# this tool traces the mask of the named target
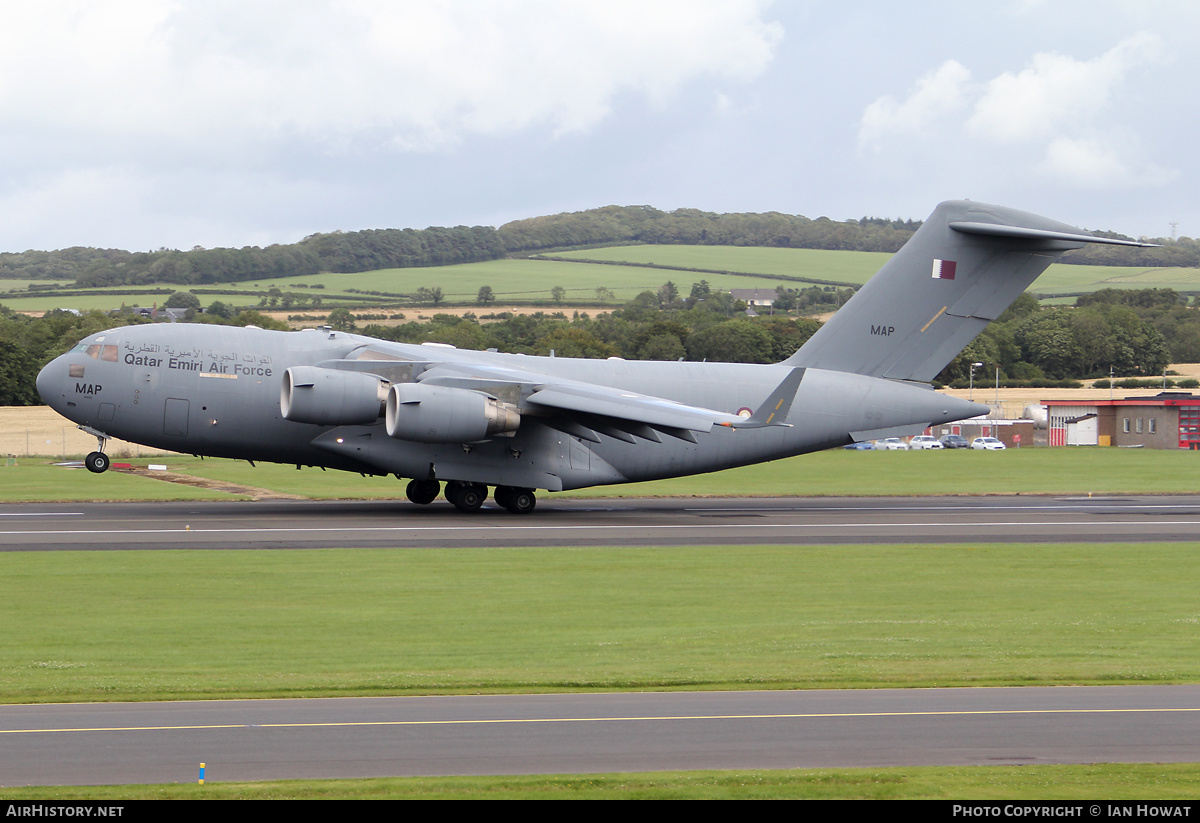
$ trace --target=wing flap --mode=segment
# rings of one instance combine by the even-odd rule
[[[594,415],[639,423],[656,428],[661,427],[706,432],[718,423],[738,420],[737,416],[682,404],[660,398],[598,386],[556,384],[543,386],[528,397],[526,402],[552,409]]]

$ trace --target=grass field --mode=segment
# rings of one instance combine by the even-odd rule
[[[1093,764],[1073,765],[770,770],[596,774],[542,776],[388,778],[356,780],[285,781],[254,783],[163,784],[151,786],[0,788],[0,798],[12,801],[66,800],[201,799],[532,799],[555,800],[614,799],[786,799],[947,800],[969,798],[979,801],[1030,799],[1090,800],[1194,800],[1200,769],[1196,764]]]
[[[0,698],[7,702],[41,702],[572,690],[808,688],[1157,683],[1197,682],[1200,671],[1193,640],[1200,617],[1200,543],[1010,545],[794,546],[407,550],[6,552],[0,564]]]
[[[561,497],[732,496],[862,496],[986,494],[1087,494],[1200,493],[1200,459],[1195,452],[1089,448],[1029,448],[1002,452],[956,451],[902,452],[857,452],[838,449],[705,475],[541,495],[543,501]],[[402,499],[405,486],[391,477],[362,477],[357,474],[280,465],[173,455],[129,460],[132,464],[164,463],[173,473],[315,499]],[[235,499],[232,495],[155,479],[156,473],[125,474],[110,471],[103,479],[84,470],[71,470],[53,465],[48,459],[18,457],[13,465],[0,465],[0,501],[159,499]]]

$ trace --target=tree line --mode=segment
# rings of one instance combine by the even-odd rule
[[[719,214],[687,209],[666,212],[648,207],[610,207],[514,221],[497,228],[481,226],[433,227],[425,229],[384,229],[314,234],[294,244],[253,247],[136,252],[78,247],[60,250],[0,254],[0,279],[68,281],[87,288],[168,282],[189,285],[204,285],[329,272],[350,273],[390,268],[424,267],[477,262],[550,249],[595,245],[634,243],[765,246],[895,252],[921,223],[872,218],[843,222],[782,214]]]
[[[79,287],[145,285],[162,282],[201,285],[316,274],[323,271],[349,273],[382,269],[460,264],[557,249],[630,243],[752,246],[894,252],[921,226],[921,221],[871,217],[842,221],[778,213],[716,213],[684,208],[666,212],[649,206],[609,206],[590,210],[517,220],[498,227],[469,226],[369,230],[312,234],[297,243],[255,247],[134,252],[84,247],[0,254],[0,278],[74,282]],[[1190,238],[1160,240],[1162,247],[1149,249],[1094,245],[1065,255],[1062,262],[1123,266],[1200,266],[1200,243]]]
[[[646,290],[620,308],[593,316],[586,313],[488,314],[434,314],[429,322],[409,322],[391,326],[363,322],[347,308],[335,308],[326,320],[334,328],[402,343],[440,342],[467,349],[572,357],[774,363],[791,356],[821,325],[818,320],[784,314],[747,318],[744,304],[700,280],[686,294],[670,281],[655,291]],[[1002,380],[1036,381],[1108,377],[1149,377],[1161,375],[1169,362],[1200,362],[1200,314],[1171,289],[1106,290],[1079,298],[1074,306],[1043,307],[1029,294],[1023,295],[945,368],[935,382],[966,386],[974,363],[985,364],[974,372],[977,381],[989,382],[998,366]],[[0,305],[0,405],[38,404],[34,381],[39,368],[87,335],[113,327],[150,321],[130,311],[112,313],[51,311],[40,319],[18,314]],[[285,325],[253,310],[238,311],[218,301],[199,314],[193,301],[190,321],[286,329]],[[781,287],[777,294],[814,306],[827,299],[843,300],[846,295],[814,288],[793,293]]]
[[[1109,376],[1132,377],[1161,375],[1169,362],[1200,362],[1200,313],[1186,305],[1186,300],[1172,289],[1105,289],[1077,298],[1075,306],[1043,306],[1027,293],[1022,295],[951,362],[938,378],[940,382],[963,387],[970,381],[971,364],[980,362],[989,377],[998,365],[1001,379],[1023,380],[1100,378]]]

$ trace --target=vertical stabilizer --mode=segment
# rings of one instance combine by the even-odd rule
[[[1147,244],[1096,237],[1071,226],[1018,210],[968,201],[942,202],[909,241],[850,301],[785,363],[795,367],[811,367],[901,380],[930,381],[1062,253],[1090,242],[1142,246]]]

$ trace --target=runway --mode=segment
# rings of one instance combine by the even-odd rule
[[[376,548],[503,546],[828,544],[861,543],[1189,541],[1200,537],[1200,496],[1049,497],[592,499],[555,498],[544,495],[534,514],[515,516],[489,503],[483,510],[466,516],[442,501],[426,507],[391,501],[275,501],[251,503],[154,503],[17,504],[0,507],[0,551],[83,549],[207,549],[365,547]]]
[[[573,773],[648,770],[1098,762],[1200,762],[1200,686],[768,692],[526,695],[0,706],[0,786],[191,781],[205,761],[208,781],[449,774]],[[442,503],[422,508],[403,502],[343,502],[25,504],[0,506],[0,551],[209,549],[364,547],[395,550],[473,546],[696,545],[863,543],[1180,541],[1200,536],[1200,497],[774,498],[596,500],[543,497],[533,515],[517,516],[491,506],[467,516]]]
[[[581,773],[623,771],[1129,762],[1183,762],[1200,760],[1200,686],[1147,686],[847,691],[519,695],[12,706],[0,707],[0,786],[189,782],[206,763],[206,781],[459,774]]]

